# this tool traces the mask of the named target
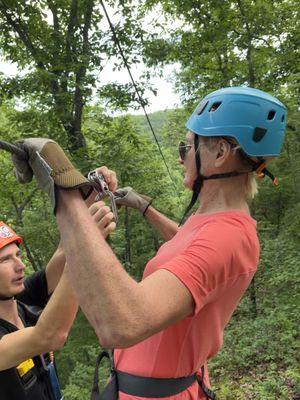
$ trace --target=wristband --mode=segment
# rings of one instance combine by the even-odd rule
[[[152,203],[153,199],[152,201],[152,198],[146,207],[143,213],[142,214],[144,218],[145,216],[145,215],[149,207]]]

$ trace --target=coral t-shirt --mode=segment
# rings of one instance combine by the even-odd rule
[[[259,244],[256,231],[256,222],[246,213],[239,211],[229,211],[210,214],[196,214],[191,216],[172,239],[161,246],[156,256],[147,263],[143,277],[144,278],[160,269],[164,269],[175,275],[189,290],[194,300],[194,310],[192,314],[164,330],[129,348],[115,350],[114,355],[116,369],[128,373],[141,376],[163,378],[182,377],[191,375],[205,365],[205,373],[204,382],[209,387],[209,380],[206,362],[218,353],[222,346],[224,329],[236,308],[241,297],[250,283],[257,268],[259,256]],[[186,390],[170,398],[175,400],[207,399],[196,381]],[[127,400],[137,398],[120,392],[120,400]]]

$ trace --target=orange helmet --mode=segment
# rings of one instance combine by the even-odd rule
[[[16,242],[19,246],[22,242],[22,238],[15,233],[12,228],[11,228],[2,221],[0,221],[0,249],[11,243]]]

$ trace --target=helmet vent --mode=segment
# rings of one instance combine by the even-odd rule
[[[265,135],[267,131],[267,129],[260,127],[256,127],[254,130],[253,136],[253,140],[254,142],[258,142],[262,140]]]
[[[269,120],[273,120],[275,116],[276,112],[277,111],[272,110],[270,111],[269,111],[267,119]]]
[[[285,117],[284,113],[281,118],[281,122],[284,122],[285,118]]]
[[[201,115],[206,107],[208,103],[208,101],[204,101],[206,102],[201,102],[199,105],[197,112],[197,115]]]
[[[223,102],[217,102],[213,103],[209,110],[209,112],[214,112],[219,108],[222,103]]]

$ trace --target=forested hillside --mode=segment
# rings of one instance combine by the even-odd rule
[[[209,364],[212,385],[221,400],[300,400],[299,320],[300,304],[300,234],[299,47],[299,5],[297,1],[257,1],[243,0],[223,2],[206,0],[202,2],[166,0],[160,2],[149,0],[139,2],[139,6],[133,7],[131,1],[110,1],[119,18],[118,35],[130,65],[143,61],[149,70],[138,84],[142,96],[149,85],[150,72],[159,72],[164,65],[176,63],[181,66],[174,79],[174,85],[183,97],[182,108],[155,113],[150,116],[173,180],[169,176],[144,116],[131,116],[127,109],[138,101],[131,83],[121,85],[114,82],[101,86],[101,71],[108,59],[115,60],[117,69],[122,63],[110,33],[102,23],[104,18],[98,1],[90,0],[21,2],[0,0],[0,32],[1,54],[6,60],[17,63],[20,73],[14,77],[0,75],[0,138],[12,143],[21,138],[45,136],[58,141],[76,165],[84,172],[101,165],[107,165],[118,173],[119,186],[132,186],[139,192],[154,197],[153,205],[174,220],[179,221],[190,197],[182,185],[182,174],[178,161],[177,144],[185,135],[185,123],[197,100],[212,90],[225,86],[242,85],[259,88],[277,96],[288,108],[287,132],[282,155],[269,167],[279,179],[279,188],[266,181],[259,182],[259,193],[251,205],[251,213],[258,222],[261,251],[259,270],[226,329],[223,351]],[[33,181],[30,185],[18,185],[12,172],[12,165],[9,154],[0,150],[1,185],[0,200],[0,219],[9,222],[24,238],[24,258],[28,274],[45,266],[59,241],[55,220],[48,200]],[[56,357],[65,400],[89,400],[95,360],[100,349],[95,335],[83,316],[79,314],[65,347]],[[135,210],[120,209],[118,227],[109,241],[125,269],[138,280],[145,265],[162,243],[162,239]],[[155,20],[151,32],[142,20],[158,6],[162,20]],[[124,116],[112,117],[106,108],[124,111]],[[107,371],[101,370],[102,383],[106,380]],[[171,25],[175,19],[182,23]]]

